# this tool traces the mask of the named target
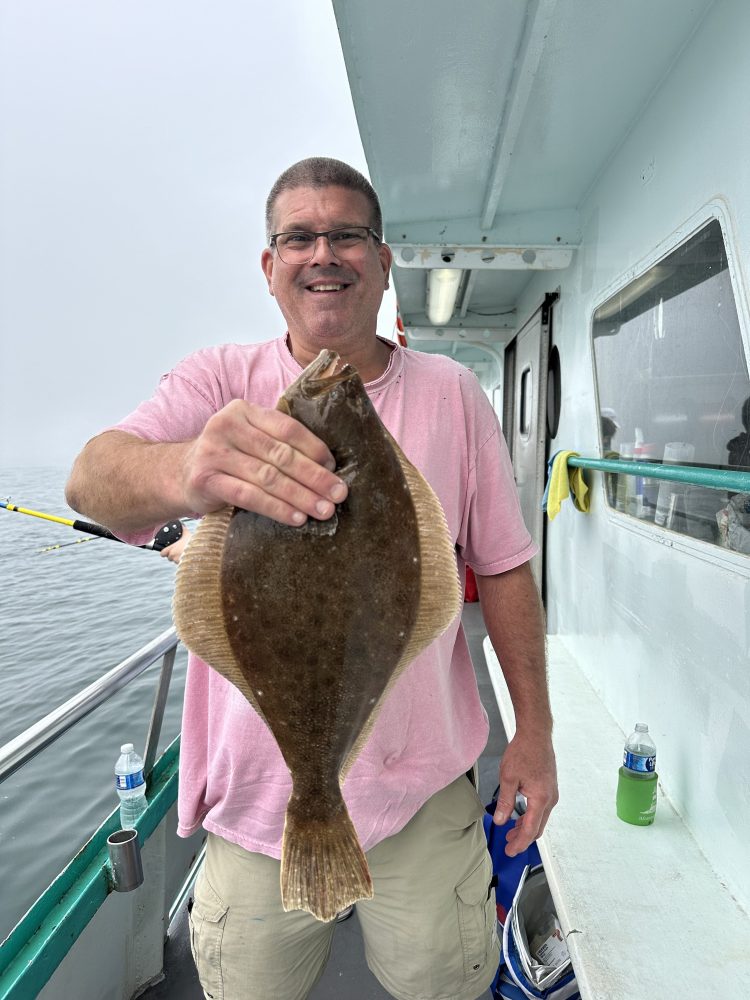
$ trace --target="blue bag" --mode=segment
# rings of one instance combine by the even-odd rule
[[[521,876],[526,866],[540,864],[541,860],[536,842],[532,843],[528,849],[515,857],[505,855],[506,835],[514,826],[519,815],[515,810],[508,822],[499,826],[494,824],[492,819],[497,803],[497,791],[492,801],[485,808],[485,814],[483,818],[484,828],[493,867],[493,873],[496,878],[496,902],[499,922],[503,924],[512,904]]]
[[[531,998],[543,1000],[575,1000],[580,997],[573,971],[563,976],[545,991],[537,990],[525,975],[519,956],[512,928],[512,911],[520,893],[519,886],[526,873],[544,871],[536,842],[532,843],[527,850],[515,857],[509,857],[505,854],[506,836],[519,817],[519,813],[514,810],[510,820],[501,826],[494,825],[492,819],[497,803],[498,788],[492,800],[486,807],[483,822],[493,869],[493,881],[495,885],[498,920],[501,926],[502,947],[500,964],[495,979],[491,985],[492,995],[495,1000],[527,1000]]]

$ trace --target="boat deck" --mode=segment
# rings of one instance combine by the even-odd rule
[[[309,995],[309,1000],[387,1000],[392,996],[383,989],[366,965],[363,944],[355,909],[354,916],[336,925],[332,952],[323,976]],[[490,720],[490,738],[479,763],[480,779],[480,793],[484,801],[489,801],[496,786],[499,760],[506,743],[503,727],[482,646],[486,634],[479,604],[464,604],[463,621],[479,683],[479,690]],[[190,952],[187,917],[187,912],[184,907],[173,922],[165,952],[165,978],[142,994],[143,1000],[200,1000],[203,996]]]

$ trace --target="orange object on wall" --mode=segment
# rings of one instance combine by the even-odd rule
[[[397,341],[400,346],[404,347],[408,346],[406,341],[404,323],[397,308],[396,324],[397,334]]]

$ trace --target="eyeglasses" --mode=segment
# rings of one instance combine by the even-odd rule
[[[352,226],[339,228],[323,232],[293,231],[274,234],[270,236],[269,245],[275,247],[282,261],[292,264],[305,264],[312,260],[316,252],[317,240],[321,237],[325,237],[332,252],[337,259],[343,261],[354,261],[363,259],[366,253],[369,235],[379,244],[381,238],[372,228],[363,226]]]

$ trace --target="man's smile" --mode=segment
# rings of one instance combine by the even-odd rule
[[[324,283],[320,282],[309,285],[306,286],[307,290],[317,293],[326,292],[339,292],[345,290],[349,285],[342,283],[332,283],[328,282]]]
[[[307,276],[302,279],[302,285],[306,291],[319,295],[335,296],[345,292],[347,288],[355,283],[355,278],[338,269],[328,268],[328,273],[322,270],[313,269],[311,278],[309,271]]]

